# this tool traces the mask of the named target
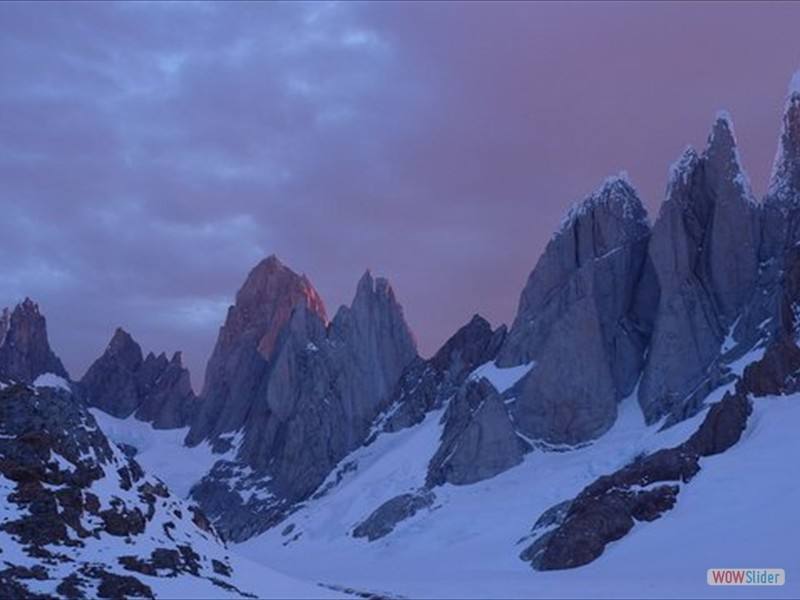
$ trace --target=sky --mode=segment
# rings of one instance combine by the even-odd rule
[[[0,13],[0,305],[13,305],[27,295],[37,301],[48,319],[51,344],[76,379],[103,350],[117,325],[129,330],[145,351],[182,351],[197,387],[227,309],[248,271],[270,253],[312,280],[331,313],[352,299],[358,278],[367,268],[390,279],[424,356],[430,354],[477,311],[496,325],[512,321],[524,282],[567,210],[613,174],[626,170],[653,217],[663,198],[668,169],[688,143],[702,148],[717,109],[732,112],[743,161],[758,196],[766,189],[788,82],[800,63],[800,3],[544,3],[145,3],[3,3]]]

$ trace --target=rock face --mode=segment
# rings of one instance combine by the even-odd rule
[[[800,82],[800,77],[796,74],[786,102],[779,141],[768,191],[764,204],[765,214],[765,229],[770,233],[769,242],[764,251],[765,258],[781,254],[786,249],[790,248],[800,240]]]
[[[49,345],[45,318],[39,311],[38,305],[28,298],[11,310],[3,309],[0,319],[0,375],[20,381],[31,383],[39,376],[48,373],[52,373],[68,381],[69,377],[59,358],[54,354]]]
[[[485,379],[467,382],[460,390],[449,406],[444,418],[446,423],[440,446],[430,463],[426,483],[430,486],[440,485],[446,482],[458,485],[468,484],[490,478],[522,462],[524,454],[530,449],[527,443],[517,436],[503,400],[495,388]]]
[[[140,466],[108,441],[79,399],[62,390],[11,384],[0,390],[0,584],[0,596],[17,598],[42,597],[94,598],[154,597],[153,581],[142,576],[161,576],[204,579],[208,590],[235,590],[223,543],[200,511],[174,497],[163,483],[144,474]]]
[[[635,191],[623,177],[610,178],[600,189],[573,210],[546,248],[521,295],[518,313],[498,357],[498,365],[505,367],[535,362],[536,366],[527,378],[511,412],[518,429],[527,436],[558,444],[574,444],[594,438],[606,431],[615,420],[617,402],[632,391],[639,375],[650,336],[659,292],[647,251],[650,232],[645,211]]]
[[[192,390],[189,372],[182,365],[181,354],[176,352],[170,360],[163,354],[156,356],[152,353],[143,358],[141,348],[126,331],[118,327],[102,356],[95,361],[81,380],[79,386],[88,403],[118,418],[126,418],[133,414],[140,420],[152,423],[155,428],[179,428],[187,425],[197,407],[197,400]]]
[[[390,499],[373,512],[366,520],[355,527],[352,535],[356,538],[366,538],[371,542],[386,536],[391,533],[399,522],[411,518],[419,511],[432,506],[435,500],[435,495],[432,491],[425,489],[415,493],[403,494]]]
[[[428,412],[439,407],[456,393],[463,382],[475,368],[494,359],[507,334],[504,325],[493,331],[488,321],[475,314],[470,321],[462,327],[428,360],[418,359],[412,362],[403,373],[392,395],[392,399],[385,414],[380,420],[379,430],[391,432],[412,426],[422,421]]]
[[[237,294],[235,304],[230,307],[207,366],[202,397],[211,400],[203,404],[186,441],[193,445],[204,439],[241,428],[259,385],[264,378],[280,333],[289,322],[293,309],[299,305],[304,305],[322,321],[326,321],[325,308],[316,291],[306,277],[298,275],[284,265],[273,255],[262,261],[250,272],[244,284]]]
[[[657,273],[661,294],[652,342],[639,391],[639,400],[648,423],[654,422],[665,415],[681,411],[689,393],[709,378],[709,367],[719,357],[723,340],[753,294],[758,274],[760,235],[760,215],[740,163],[730,120],[724,113],[716,120],[705,151],[699,156],[689,148],[673,168],[666,198],[654,227],[649,252]]]
[[[387,404],[401,373],[417,357],[414,340],[404,320],[402,310],[388,281],[365,274],[359,282],[351,307],[342,307],[328,325],[321,300],[308,282],[272,257],[255,268],[237,297],[237,305],[232,307],[209,365],[202,412],[190,431],[189,444],[205,439],[219,445],[235,432],[241,432],[234,463],[217,467],[191,491],[231,539],[244,539],[279,521],[291,506],[312,494],[341,459],[364,442],[377,415]],[[269,481],[268,488],[251,495],[246,503],[230,497],[231,488],[241,484],[240,469],[251,469],[258,475],[251,481]]]
[[[689,483],[701,469],[700,459],[727,451],[740,440],[752,411],[751,398],[797,392],[800,375],[800,352],[793,333],[776,338],[769,346],[763,357],[746,368],[743,377],[737,381],[734,393],[728,392],[721,401],[713,405],[696,431],[682,444],[644,456],[610,475],[601,477],[585,488],[575,499],[561,503],[541,516],[532,529],[533,542],[521,554],[522,559],[530,562],[535,569],[546,570],[571,568],[587,564],[601,555],[606,545],[625,536],[637,521],[653,521],[675,506],[682,485]]]

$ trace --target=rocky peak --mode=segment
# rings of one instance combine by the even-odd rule
[[[390,284],[386,278],[373,278],[368,269],[359,280],[353,302],[350,307],[341,307],[331,324],[330,333],[332,339],[342,341],[352,354],[358,357],[358,361],[374,370],[374,376],[381,380],[379,395],[384,398],[391,391],[383,386],[388,384],[393,386],[403,368],[416,356],[416,341],[405,320],[402,307],[397,300]]]
[[[672,167],[665,200],[653,229],[649,253],[657,275],[660,298],[653,338],[639,392],[639,399],[648,421],[652,422],[671,412],[676,415],[685,409],[689,393],[708,380],[708,369],[719,356],[721,344],[730,327],[752,297],[757,278],[761,243],[761,211],[754,199],[739,157],[730,117],[721,111],[714,122],[706,148],[700,157],[693,149],[687,149]]]
[[[596,262],[619,260],[618,251],[625,248],[645,246],[650,232],[650,227],[646,212],[638,195],[624,174],[609,178],[594,192],[571,209],[531,273],[521,295],[517,314],[499,358],[501,365],[511,366],[528,362],[532,357],[532,348],[542,341],[532,329],[544,309],[582,270]]]
[[[183,427],[187,424],[195,397],[190,384],[189,372],[182,366],[179,351],[170,362],[165,353],[157,355],[150,351],[143,360],[141,348],[125,330],[117,328],[105,351],[90,367],[80,382],[80,389],[88,404],[118,418],[126,418],[133,414],[140,420],[150,422],[157,428]]]
[[[176,367],[183,367],[182,362],[182,352],[180,351],[175,351],[170,361],[170,365]]]
[[[381,304],[396,307],[400,310],[402,310],[397,302],[392,286],[387,279],[383,277],[374,278],[368,268],[358,282],[354,299],[351,305],[351,309],[355,312],[362,312],[372,310],[376,304]]]
[[[0,323],[0,374],[29,383],[44,373],[52,373],[68,380],[68,375],[60,360],[52,351],[49,344],[45,317],[40,313],[38,305],[26,297],[24,301],[16,306],[13,311],[4,310]]]
[[[226,321],[221,330],[215,351],[225,352],[245,334],[258,338],[258,350],[266,359],[270,358],[280,331],[288,321],[295,306],[302,303],[318,314],[323,321],[327,321],[324,305],[318,294],[306,276],[299,275],[284,265],[275,255],[271,255],[253,268],[236,296],[236,304],[229,309]]]
[[[748,178],[744,170],[739,153],[731,116],[727,111],[718,111],[703,156],[707,185],[718,192],[716,200],[718,204],[729,202],[743,202],[753,206],[757,204]]]
[[[133,339],[129,333],[120,327],[118,327],[109,343],[105,352],[105,356],[112,357],[122,364],[133,370],[139,367],[143,361],[142,351],[140,347]],[[150,354],[147,358],[150,359]]]
[[[778,146],[773,166],[768,193],[768,202],[773,202],[779,206],[786,208],[800,204],[800,71],[794,74],[785,106]]]
[[[618,247],[649,233],[649,224],[646,211],[625,173],[619,175],[607,178],[600,187],[589,196],[575,205],[569,212],[548,246],[547,252],[552,244],[561,245],[565,244],[574,250],[576,269],[588,260],[601,257]]]
[[[504,338],[507,328],[503,325],[494,332],[489,322],[476,313],[467,324],[463,326],[450,338],[443,345],[430,360],[431,365],[437,370],[443,372],[451,369],[455,366],[473,369],[481,364],[494,358]]]
[[[236,302],[229,310],[206,368],[205,379],[202,395],[204,400],[187,439],[188,444],[195,444],[204,439],[241,428],[260,384],[264,382],[280,348],[280,340],[298,307],[305,307],[326,324],[327,318],[323,302],[307,277],[296,273],[282,263],[274,254],[253,267],[236,296]]]

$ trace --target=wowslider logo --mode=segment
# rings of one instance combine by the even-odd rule
[[[707,581],[708,585],[745,586],[781,586],[785,584],[786,579],[784,569],[757,569],[753,568],[735,569],[713,568],[707,570]]]

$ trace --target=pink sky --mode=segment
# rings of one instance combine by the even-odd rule
[[[591,192],[607,175],[626,170],[654,217],[662,199],[668,168],[688,143],[701,147],[718,108],[732,113],[743,159],[758,196],[766,189],[787,84],[800,63],[800,3],[389,3],[369,4],[211,4],[4,3],[0,5],[0,155],[4,217],[0,222],[0,304],[11,304],[27,294],[39,301],[49,320],[52,344],[76,378],[103,349],[117,324],[126,327],[146,350],[183,350],[197,383],[229,302],[249,269],[271,252],[313,280],[331,312],[351,298],[358,278],[366,267],[391,279],[424,354],[431,353],[476,311],[498,324],[511,321],[523,283],[570,204]]]

